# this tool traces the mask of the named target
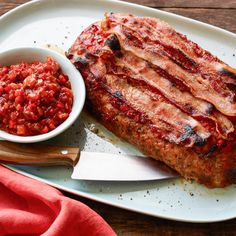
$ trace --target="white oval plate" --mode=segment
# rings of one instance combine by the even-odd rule
[[[47,46],[67,50],[83,29],[96,20],[102,18],[105,12],[127,12],[139,15],[158,17],[168,22],[181,32],[185,34],[204,48],[208,50],[230,65],[236,67],[236,37],[233,33],[202,23],[176,15],[128,3],[111,0],[72,0],[68,1],[60,0],[41,0],[25,4],[11,11],[0,18],[0,51],[9,48],[21,46]],[[115,206],[151,215],[175,220],[193,222],[212,222],[230,219],[236,217],[236,185],[222,189],[208,189],[195,183],[189,183],[181,179],[169,181],[157,181],[137,183],[108,183],[70,180],[71,168],[55,167],[42,168],[30,167],[10,167],[17,171],[33,178],[38,179],[58,188],[92,199]],[[64,144],[78,145],[83,149],[89,151],[98,151],[118,153],[138,153],[133,148],[110,135],[111,142],[101,138],[91,132],[86,126],[91,126],[92,121],[84,115],[68,130],[58,137],[54,138],[52,142]],[[100,135],[104,136],[105,131],[101,131]]]

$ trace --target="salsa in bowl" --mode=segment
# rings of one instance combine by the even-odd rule
[[[42,48],[34,48],[27,47],[13,49],[0,53],[0,137],[10,141],[26,143],[42,141],[53,137],[64,131],[74,122],[81,112],[85,101],[85,88],[83,80],[80,74],[70,62],[67,58],[60,54],[51,50]]]

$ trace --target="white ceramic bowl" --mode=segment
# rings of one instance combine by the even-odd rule
[[[60,66],[64,74],[68,75],[71,85],[74,98],[72,110],[68,118],[61,124],[53,130],[47,133],[33,136],[21,136],[10,134],[1,130],[0,131],[0,137],[7,140],[15,142],[24,143],[30,143],[42,141],[49,139],[59,134],[67,129],[78,117],[81,112],[84,105],[85,99],[85,87],[84,82],[81,75],[78,71],[68,59],[63,55],[51,50],[45,48],[31,47],[26,47],[22,48],[16,48],[5,51],[0,53],[0,67],[8,65],[11,65],[23,62],[41,61],[44,62],[48,56],[52,56],[56,60]]]

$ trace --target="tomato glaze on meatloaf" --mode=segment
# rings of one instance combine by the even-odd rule
[[[231,184],[236,183],[236,134],[235,130],[236,118],[236,70],[226,64],[190,40],[182,34],[177,32],[165,22],[155,18],[139,17],[128,14],[107,14],[104,19],[93,24],[83,31],[69,50],[67,56],[82,74],[85,81],[87,92],[87,104],[89,109],[100,121],[104,126],[118,136],[134,145],[147,155],[163,162],[180,173],[185,178],[197,181],[209,187],[224,187]]]

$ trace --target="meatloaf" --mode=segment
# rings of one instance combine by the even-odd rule
[[[87,92],[87,107],[105,127],[121,138],[136,146],[145,154],[163,162],[180,173],[184,178],[197,181],[209,187],[223,187],[236,183],[236,70],[223,62],[219,59],[190,40],[182,34],[175,31],[170,25],[156,18],[144,17],[139,17],[129,14],[107,14],[104,19],[93,24],[83,31],[68,51],[67,56],[81,73],[85,81]]]

